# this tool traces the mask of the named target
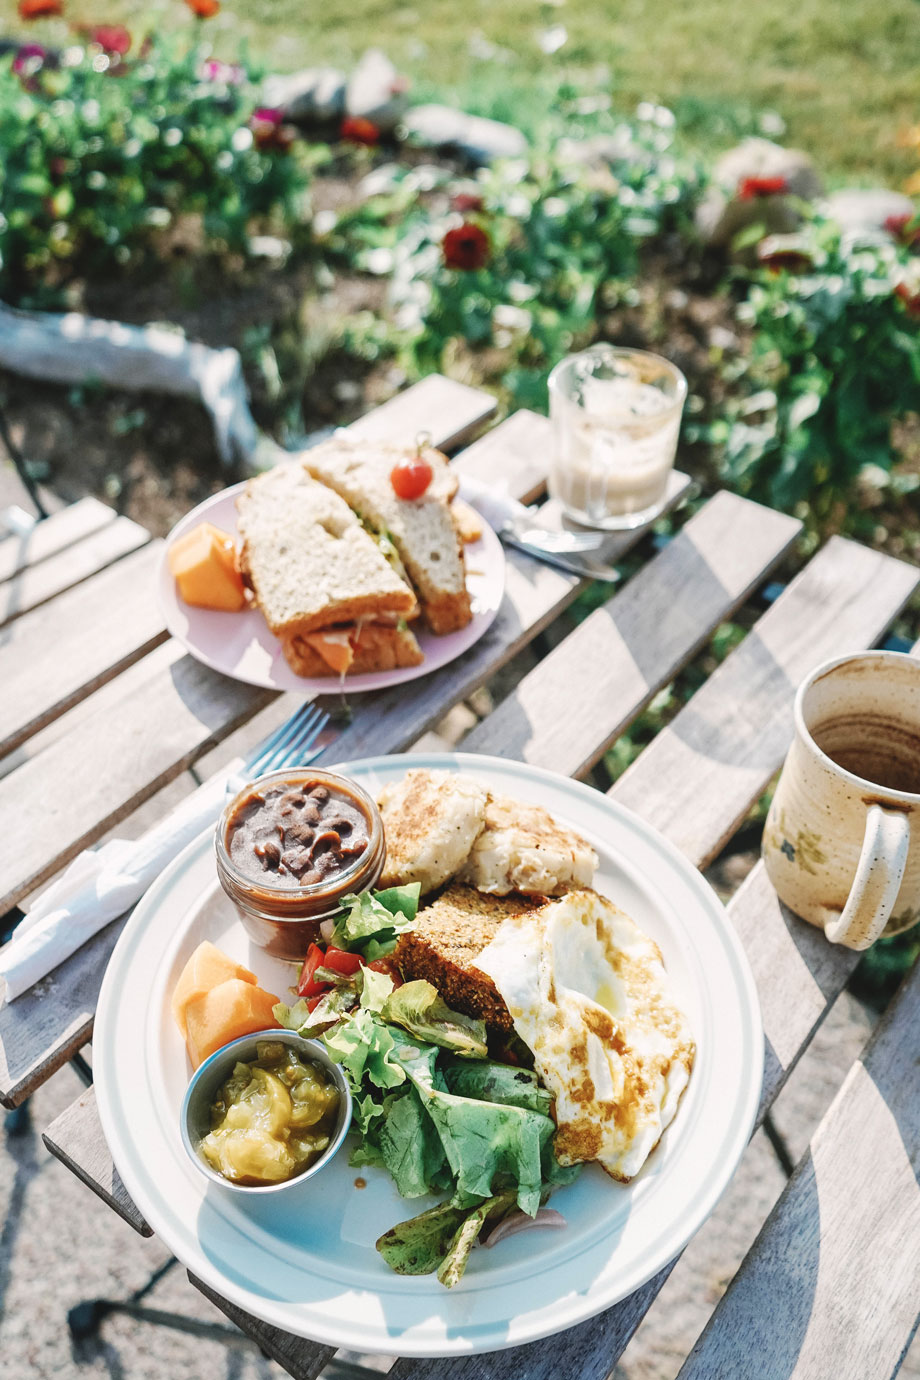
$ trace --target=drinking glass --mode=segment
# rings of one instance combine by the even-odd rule
[[[548,384],[554,447],[548,478],[549,493],[577,523],[606,530],[627,529],[648,523],[661,511],[674,461],[687,383],[682,373],[666,359],[646,351],[600,344],[562,360],[551,372]]]

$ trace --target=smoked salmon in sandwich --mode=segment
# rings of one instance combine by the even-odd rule
[[[418,615],[418,602],[395,550],[371,534],[341,496],[308,474],[300,460],[278,466],[250,480],[237,500],[239,530],[242,538],[240,568],[271,631],[279,638],[287,661],[296,674],[309,677],[388,670],[420,664],[424,656],[408,623]]]

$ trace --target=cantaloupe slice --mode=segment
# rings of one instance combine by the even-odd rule
[[[231,978],[237,978],[247,983],[256,984],[257,979],[255,975],[231,958],[209,941],[203,941],[190,956],[181,974],[173,994],[171,1005],[173,1015],[184,1039],[187,1033],[186,1010],[189,1003],[203,996],[212,989]]]
[[[169,569],[176,580],[180,595],[187,604],[226,611],[240,611],[246,604],[242,578],[237,566],[236,551],[232,537],[209,523],[202,523],[175,541],[170,548],[168,556]]]
[[[272,1009],[279,999],[258,986],[237,978],[230,978],[186,1005],[187,1046],[192,1065],[196,1068],[212,1053],[238,1037],[278,1025]]]

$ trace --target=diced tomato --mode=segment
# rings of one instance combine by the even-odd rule
[[[406,457],[397,462],[391,471],[390,478],[393,489],[398,497],[405,500],[417,499],[425,493],[433,478],[433,467],[426,461],[417,457]]]
[[[375,971],[384,973],[391,977],[395,989],[403,985],[403,980],[400,972],[396,964],[391,957],[387,956],[370,962],[366,966]]]
[[[307,1001],[308,1012],[312,1014],[321,1000],[326,994],[326,990],[317,995],[309,998]]]
[[[361,958],[359,954],[342,950],[334,946],[330,945],[327,949],[321,966],[345,976],[349,976],[355,973],[361,965]]]
[[[319,946],[311,943],[308,950],[300,975],[297,990],[298,995],[302,997],[308,997],[323,993],[327,989],[329,984],[315,981],[314,974],[317,968],[324,965],[326,956]]]

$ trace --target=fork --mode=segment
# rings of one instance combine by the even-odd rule
[[[320,746],[308,753],[329,721],[330,714],[309,701],[303,704],[282,724],[253,749],[242,762],[240,768],[232,774],[227,783],[227,794],[235,793],[239,787],[235,784],[238,779],[241,786],[247,779],[289,766],[306,766],[323,750]]]

